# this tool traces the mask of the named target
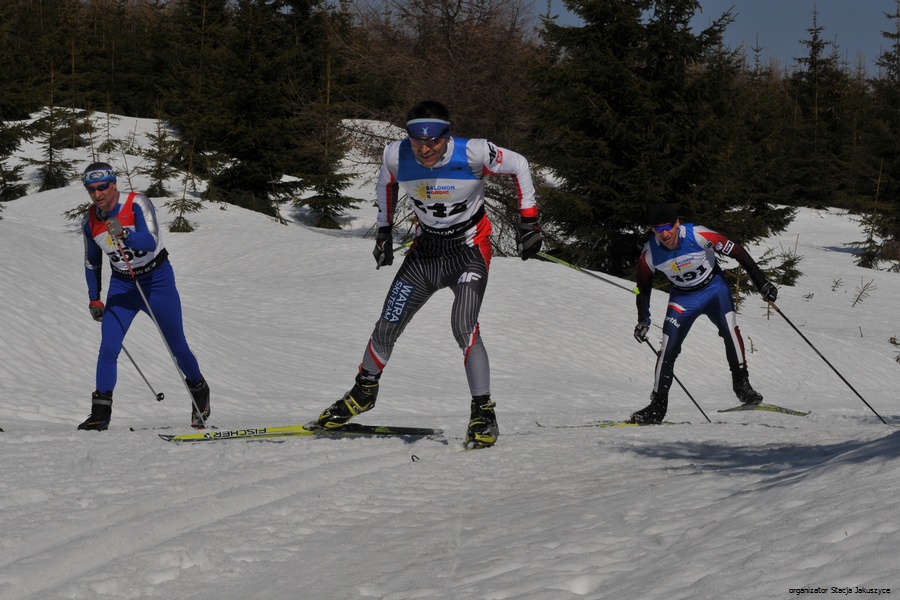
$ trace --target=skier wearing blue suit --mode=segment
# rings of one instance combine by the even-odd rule
[[[716,255],[721,254],[735,259],[746,271],[765,300],[773,303],[777,298],[777,287],[770,281],[745,249],[722,234],[691,223],[681,224],[674,205],[662,204],[652,208],[649,219],[654,235],[644,246],[638,266],[637,279],[637,301],[638,322],[633,335],[641,343],[646,342],[650,324],[650,297],[653,273],[658,270],[670,280],[669,300],[662,330],[663,339],[655,369],[654,385],[650,405],[632,414],[631,422],[642,424],[661,423],[667,411],[668,395],[674,376],[674,364],[681,350],[682,344],[696,319],[704,314],[715,324],[725,344],[726,356],[731,371],[734,391],[741,403],[754,405],[760,403],[764,397],[750,386],[743,341],[736,320],[736,314],[730,288],[718,265]]]
[[[91,415],[77,427],[81,430],[106,430],[110,422],[113,392],[117,381],[117,360],[123,345],[124,337],[137,314],[143,312],[150,314],[147,303],[171,352],[184,376],[192,395],[192,426],[201,428],[209,414],[209,387],[201,373],[197,360],[187,344],[183,328],[181,302],[153,204],[145,195],[137,192],[118,192],[115,170],[108,163],[93,163],[84,170],[83,184],[93,202],[82,221],[85,256],[85,269],[91,317],[100,322],[102,336],[96,370],[96,388],[92,395]],[[106,304],[101,299],[104,253],[111,268]]]

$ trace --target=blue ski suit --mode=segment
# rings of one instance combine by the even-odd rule
[[[688,223],[679,225],[678,245],[671,251],[653,237],[644,245],[638,266],[637,279],[638,294],[636,301],[639,323],[650,323],[650,297],[653,273],[658,270],[667,277],[671,284],[667,309],[664,320],[662,345],[656,365],[653,391],[659,397],[667,397],[674,375],[674,364],[681,350],[683,342],[696,319],[705,314],[718,328],[719,336],[724,340],[726,357],[734,379],[746,372],[746,359],[743,341],[736,320],[736,312],[730,289],[716,260],[717,253],[734,258],[746,271],[758,289],[766,282],[765,275],[744,248],[721,234],[698,225]]]
[[[138,312],[150,313],[141,295],[143,291],[164,338],[186,380],[190,383],[199,382],[202,378],[198,362],[189,347],[184,334],[181,301],[175,282],[174,272],[168,258],[153,205],[145,195],[134,192],[120,192],[118,202],[108,214],[93,205],[82,220],[85,257],[85,271],[89,300],[100,300],[102,288],[102,272],[103,254],[107,256],[111,269],[111,273],[101,328],[102,336],[96,370],[96,391],[111,395],[117,381],[117,361],[125,335]],[[107,233],[105,221],[116,217],[127,231],[122,243],[124,257],[115,239]]]

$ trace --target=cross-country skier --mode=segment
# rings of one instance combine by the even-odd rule
[[[107,430],[110,421],[114,390],[117,379],[117,361],[125,335],[138,312],[149,312],[141,292],[146,296],[161,331],[184,376],[202,419],[192,404],[192,426],[201,427],[210,413],[209,388],[187,343],[183,329],[181,301],[153,205],[145,195],[137,192],[118,192],[115,170],[108,164],[99,162],[88,165],[83,174],[83,184],[93,203],[82,221],[85,255],[85,269],[91,317],[100,322],[102,336],[96,370],[96,388],[92,395],[91,415],[78,426],[79,430]],[[105,306],[101,299],[103,254],[108,258],[111,270]]]
[[[463,353],[464,365],[472,400],[465,444],[471,447],[489,447],[495,443],[499,432],[491,394],[488,356],[481,338],[478,317],[486,287],[491,256],[491,224],[485,212],[485,175],[512,175],[518,195],[520,219],[517,235],[519,256],[524,260],[537,255],[542,243],[533,183],[527,160],[519,154],[482,139],[452,137],[449,110],[437,101],[424,101],[415,105],[407,114],[407,138],[386,145],[377,185],[378,230],[374,252],[377,267],[393,264],[392,227],[399,186],[407,192],[418,220],[415,240],[391,284],[379,319],[367,345],[353,388],[320,415],[318,425],[324,428],[340,428],[356,415],[374,408],[380,377],[391,356],[394,344],[414,315],[437,290],[450,287],[454,295],[451,316],[452,331]]]
[[[674,363],[681,350],[682,344],[697,317],[704,314],[716,325],[725,344],[726,356],[731,370],[734,392],[742,403],[754,405],[760,403],[764,397],[750,386],[743,343],[736,321],[735,307],[730,288],[717,263],[716,253],[733,258],[744,268],[765,300],[773,303],[777,298],[777,288],[765,275],[745,249],[721,234],[698,225],[680,222],[674,204],[660,204],[650,209],[649,220],[654,234],[642,250],[637,273],[637,301],[638,322],[633,335],[639,343],[645,343],[650,326],[650,296],[654,271],[661,271],[671,283],[667,310],[663,324],[662,344],[655,369],[654,385],[650,405],[631,414],[631,422],[642,424],[659,424],[667,412],[668,394],[674,375]]]

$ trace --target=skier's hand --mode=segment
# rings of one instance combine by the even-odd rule
[[[767,281],[760,286],[759,291],[765,301],[769,302],[774,302],[777,300],[778,292],[776,285],[770,281]]]
[[[99,300],[93,300],[89,302],[89,310],[91,315],[94,320],[99,322],[102,321],[103,316],[105,308],[104,303]]]
[[[648,334],[650,327],[650,321],[640,322],[635,326],[634,333],[634,338],[640,343],[648,341]]]
[[[127,236],[125,229],[117,218],[111,218],[106,221],[106,225],[107,231],[110,235],[117,239],[122,240]]]
[[[373,255],[376,261],[376,269],[380,269],[381,266],[391,266],[393,263],[393,242],[390,226],[383,226],[378,228],[376,236],[376,244],[373,251]]]
[[[542,236],[539,224],[536,218],[523,218],[519,224],[516,231],[517,249],[518,254],[522,260],[526,260],[535,256],[541,250],[542,244]]]

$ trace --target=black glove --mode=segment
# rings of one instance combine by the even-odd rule
[[[390,225],[377,228],[379,229],[376,235],[376,244],[373,251],[373,255],[376,261],[376,269],[380,269],[381,266],[391,266],[393,263],[393,242]]]
[[[773,302],[777,300],[778,292],[776,285],[769,281],[765,281],[759,288],[759,291],[765,301],[769,302]]]
[[[640,343],[648,341],[648,334],[650,327],[650,321],[640,322],[635,326],[634,333],[634,338]]]
[[[107,231],[111,236],[120,240],[124,240],[127,236],[127,231],[122,225],[120,221],[116,218],[113,218],[106,221],[106,225]]]
[[[103,302],[99,300],[93,300],[89,302],[89,310],[91,315],[94,320],[99,322],[102,321],[103,316],[105,308]]]
[[[522,260],[526,260],[535,256],[541,250],[542,242],[542,236],[538,222],[536,218],[523,218],[519,224],[516,232],[517,248],[518,254]]]

